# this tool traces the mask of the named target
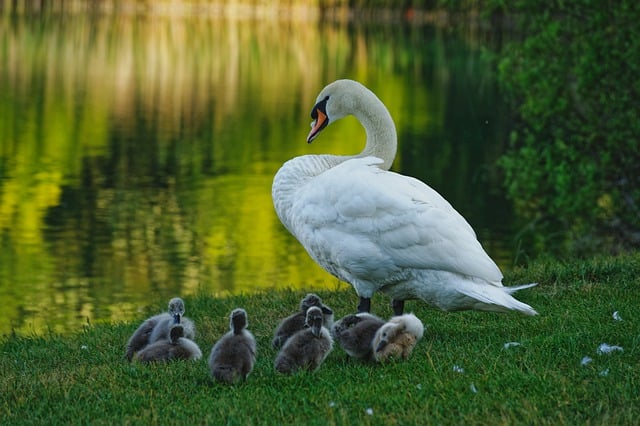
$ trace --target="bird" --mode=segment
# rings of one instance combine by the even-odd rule
[[[291,374],[301,370],[315,371],[319,368],[333,348],[333,340],[327,328],[323,326],[323,314],[321,308],[313,306],[307,310],[306,319],[306,328],[298,331],[289,338],[280,350],[275,359],[274,366],[277,371],[284,374]]]
[[[422,322],[412,313],[393,317],[378,329],[372,341],[372,347],[374,359],[379,362],[382,362],[393,359],[407,359],[413,350],[418,341],[423,337],[424,327]]]
[[[128,341],[126,349],[125,358],[129,361],[131,361],[135,353],[141,350],[148,345],[162,339],[168,339],[171,328],[174,324],[181,324],[183,328],[184,337],[193,340],[195,336],[195,326],[191,320],[183,316],[185,311],[184,301],[178,297],[170,299],[168,306],[168,311],[151,317],[145,320],[137,329]]]
[[[308,309],[313,306],[321,308],[323,315],[323,323],[329,330],[333,324],[334,316],[332,309],[323,304],[320,297],[313,293],[309,293],[300,301],[300,310],[282,320],[275,330],[272,345],[275,350],[281,348],[288,338],[296,332],[304,328],[306,320],[306,314]]]
[[[363,312],[361,313],[347,315],[334,323],[331,331],[334,339],[344,350],[350,356],[358,359],[369,360],[374,360],[372,344],[375,335],[379,328],[385,324],[384,320],[370,313]]]
[[[189,360],[198,360],[202,358],[202,353],[198,345],[190,339],[184,337],[185,327],[181,324],[174,324],[171,327],[167,338],[158,340],[150,344],[135,354],[135,359],[142,362],[167,361],[176,359]]]
[[[538,314],[533,308],[511,296],[513,292],[536,285],[536,283],[507,287],[502,284],[503,275],[495,263],[484,250],[471,226],[440,194],[420,180],[390,171],[397,149],[397,136],[394,122],[387,108],[375,94],[359,82],[343,79],[332,82],[321,90],[311,111],[312,127],[306,141],[311,144],[326,127],[348,115],[356,116],[366,132],[366,145],[359,154],[347,156],[326,154],[298,156],[285,162],[273,177],[272,198],[276,214],[284,226],[301,244],[313,260],[329,273],[352,286],[359,298],[357,312],[370,312],[372,295],[379,291],[390,297],[395,316],[404,313],[405,300],[419,299],[431,306],[446,311],[475,310],[505,312],[515,310],[528,315]]]
[[[247,329],[248,323],[247,312],[241,308],[235,308],[230,315],[230,331],[223,336],[213,345],[208,361],[209,368],[212,376],[216,381],[231,384],[245,380],[251,372],[256,361],[257,346],[255,336]]]

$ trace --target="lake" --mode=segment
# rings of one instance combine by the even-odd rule
[[[471,223],[483,245],[504,271],[512,267],[517,256],[517,219],[505,198],[495,161],[505,150],[511,125],[509,111],[497,89],[492,69],[482,52],[495,42],[489,33],[470,28],[458,30],[427,22],[381,19],[359,22],[321,21],[313,14],[242,16],[211,10],[201,13],[144,12],[127,10],[24,12],[14,13],[0,8],[0,280],[0,333],[39,334],[49,331],[64,333],[80,330],[87,322],[130,321],[152,302],[162,310],[171,296],[204,293],[219,296],[283,288],[311,290],[346,287],[317,266],[277,219],[271,201],[270,184],[281,163],[295,156],[312,153],[353,154],[363,148],[364,132],[353,117],[329,127],[312,145],[305,142],[315,97],[325,84],[339,78],[353,78],[370,87],[386,103],[398,127],[399,151],[393,170],[424,180],[449,200]]]

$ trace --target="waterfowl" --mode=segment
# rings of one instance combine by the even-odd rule
[[[184,337],[190,339],[195,338],[195,328],[191,320],[183,316],[185,311],[184,301],[181,298],[177,297],[170,300],[168,306],[168,311],[151,317],[145,320],[138,328],[130,338],[127,344],[125,356],[127,360],[131,361],[135,353],[141,350],[148,345],[162,339],[168,339],[171,328],[174,324],[181,324],[183,328]]]
[[[332,335],[334,339],[344,350],[349,356],[360,359],[369,360],[374,360],[372,344],[375,335],[379,328],[385,324],[384,320],[372,314],[363,312],[364,313],[351,314],[346,316],[335,322],[332,328]]]
[[[167,361],[176,359],[189,360],[198,360],[202,358],[202,353],[198,345],[193,341],[184,337],[185,328],[181,323],[172,325],[168,334],[168,338],[157,340],[136,353],[135,358],[140,361],[144,362],[161,361]]]
[[[255,339],[251,332],[247,330],[248,323],[247,314],[244,309],[238,308],[232,311],[230,315],[230,331],[226,334],[213,345],[209,358],[208,363],[211,374],[214,379],[221,382],[232,384],[240,380],[245,380],[252,370],[256,360],[256,352],[257,348]]]
[[[366,145],[360,154],[349,156],[327,155],[305,155],[288,160],[275,175],[272,187],[272,196],[276,213],[283,224],[299,241],[314,261],[337,278],[351,284],[359,297],[358,312],[370,312],[371,296],[379,290],[391,298],[395,315],[403,314],[405,299],[419,299],[444,311],[475,310],[506,312],[512,309],[531,316],[537,313],[532,307],[515,299],[511,294],[534,284],[503,288],[501,271],[483,249],[470,225],[440,194],[419,180],[389,171],[396,154],[397,140],[395,125],[388,110],[376,95],[360,83],[350,80],[337,80],[321,90],[311,111],[312,127],[306,141],[311,142],[329,125],[348,115],[355,115],[366,131]]]
[[[315,371],[320,367],[324,360],[333,348],[333,340],[327,328],[323,326],[323,314],[321,308],[313,306],[307,310],[306,319],[306,328],[295,333],[287,340],[276,357],[274,364],[276,370],[281,373],[286,374],[291,374],[301,369],[306,369],[311,371]]]
[[[376,361],[381,362],[391,359],[407,359],[418,341],[422,338],[424,331],[424,325],[413,313],[393,317],[378,329],[372,342],[373,355]]]
[[[288,338],[296,332],[304,328],[305,326],[307,310],[313,306],[321,308],[323,315],[323,322],[324,326],[330,329],[333,323],[334,317],[333,311],[329,307],[322,303],[321,298],[315,294],[309,293],[300,301],[300,310],[282,320],[275,330],[272,345],[275,349],[281,348]]]

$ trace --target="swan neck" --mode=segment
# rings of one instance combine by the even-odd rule
[[[354,116],[358,119],[364,128],[366,133],[366,143],[365,147],[358,157],[374,156],[383,160],[385,162],[379,167],[385,170],[389,170],[395,158],[397,147],[397,137],[395,125],[389,112],[382,102],[372,93],[373,98],[366,99],[368,102],[360,103],[363,107],[358,109],[354,112]]]

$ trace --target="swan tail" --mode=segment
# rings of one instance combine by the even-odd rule
[[[459,289],[460,292],[476,300],[478,302],[474,305],[474,309],[478,310],[498,312],[507,312],[513,310],[520,312],[526,315],[533,316],[538,314],[537,311],[527,304],[519,301],[512,296],[511,293],[523,289],[535,286],[538,283],[532,283],[524,285],[511,287],[498,287],[472,286],[465,288]]]
[[[517,291],[533,287],[537,285],[539,283],[530,283],[528,284],[508,287],[504,287],[502,288],[510,294],[511,294]]]

